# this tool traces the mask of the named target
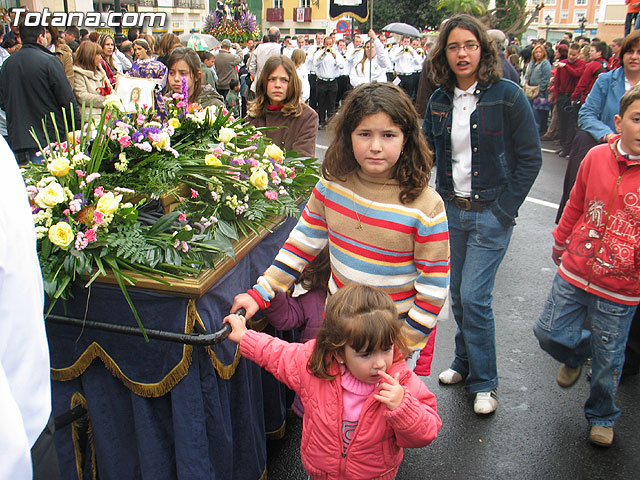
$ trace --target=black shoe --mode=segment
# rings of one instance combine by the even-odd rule
[[[567,157],[569,156],[569,152],[567,152],[563,150],[562,149],[559,153],[558,151],[558,156],[562,158]]]

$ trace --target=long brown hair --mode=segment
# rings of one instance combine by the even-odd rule
[[[449,64],[446,54],[446,48],[450,32],[455,28],[460,28],[471,32],[476,38],[480,44],[481,56],[477,72],[478,85],[487,85],[498,82],[502,77],[502,69],[494,43],[489,37],[485,26],[472,16],[464,14],[459,14],[445,21],[440,33],[436,44],[431,53],[431,62],[435,81],[445,90],[452,92],[457,84],[456,76]]]
[[[329,249],[328,244],[306,267],[297,281],[307,290],[327,289],[328,282],[331,272]]]
[[[114,37],[109,34],[101,34],[99,38],[97,43],[104,49],[104,45],[108,39],[112,39],[111,40],[113,44],[114,52],[116,47]],[[114,64],[113,59],[113,53],[109,56],[105,55],[103,50],[102,56],[112,69],[114,72],[117,70]]]
[[[322,172],[325,178],[344,180],[347,174],[359,168],[353,152],[351,136],[364,117],[382,112],[388,115],[403,133],[405,142],[402,153],[393,168],[392,177],[400,183],[399,199],[403,204],[415,200],[428,184],[433,162],[433,157],[420,130],[419,117],[411,101],[404,91],[391,83],[367,83],[359,86],[350,92],[344,102],[339,114],[333,116],[329,124],[333,139],[325,155],[322,165]]]
[[[349,346],[359,352],[369,352],[379,349],[386,349],[394,346],[404,352],[407,351],[406,340],[401,330],[402,322],[398,320],[395,304],[389,295],[379,288],[365,285],[350,284],[342,288],[328,299],[325,311],[325,318],[317,336],[315,345],[307,365],[309,372],[316,377],[329,380],[335,378],[335,374],[330,373],[331,368],[344,354],[345,346]]]
[[[96,43],[87,41],[80,42],[80,44],[74,55],[74,65],[89,71],[95,72],[99,69],[95,65],[95,58],[98,54],[102,55],[102,49],[100,45]]]
[[[193,49],[185,47],[178,48],[175,48],[170,54],[166,64],[167,68],[167,72],[169,72],[174,64],[183,59],[187,64],[191,75],[194,81],[194,85],[189,94],[188,102],[192,103],[197,102],[202,92],[202,75],[200,67],[200,59]],[[168,89],[172,88],[168,84]]]
[[[256,84],[256,97],[255,101],[249,103],[248,115],[255,118],[260,118],[266,116],[268,102],[267,91],[268,78],[278,66],[282,66],[289,77],[289,82],[286,96],[283,102],[283,106],[281,110],[282,115],[297,117],[301,115],[303,110],[301,97],[302,89],[302,84],[296,70],[294,63],[286,55],[277,55],[269,58],[266,62],[259,78]]]
[[[178,36],[172,33],[166,32],[168,33],[163,34],[158,43],[157,53],[159,57],[164,57],[169,55],[173,49],[181,45],[180,41]]]

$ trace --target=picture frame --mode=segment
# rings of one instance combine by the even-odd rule
[[[156,80],[126,76],[118,76],[118,83],[116,89],[116,95],[120,98],[122,106],[123,113],[134,113],[139,110],[145,108],[153,107],[154,103],[154,90],[157,84]]]

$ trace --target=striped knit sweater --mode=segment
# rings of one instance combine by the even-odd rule
[[[449,235],[444,205],[439,195],[428,186],[412,203],[402,205],[399,200],[400,187],[396,180],[385,181],[370,177],[358,170],[349,174],[344,181],[329,181],[323,178],[316,185],[298,223],[279,252],[274,262],[258,280],[255,288],[266,301],[270,300],[277,291],[287,291],[306,266],[329,241],[332,273],[329,283],[329,292],[333,293],[345,284],[353,282],[375,286],[383,289],[394,299],[399,315],[405,318],[404,328],[410,347],[422,349],[444,302],[449,287]]]

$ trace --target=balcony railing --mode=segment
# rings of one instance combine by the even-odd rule
[[[308,7],[301,7],[299,8],[293,8],[293,20],[296,22],[311,22],[312,20],[311,15],[312,9]]]
[[[282,8],[267,8],[267,21],[270,22],[283,22],[284,20],[284,9]]]

